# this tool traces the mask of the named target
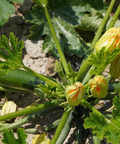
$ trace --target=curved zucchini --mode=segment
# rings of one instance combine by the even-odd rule
[[[5,71],[0,71],[0,85],[7,86],[13,88],[24,90],[26,89],[29,90],[34,90],[35,86],[39,84],[45,84],[45,82],[34,75],[26,71],[18,69],[14,69],[16,70],[8,70],[10,71],[8,73],[3,72]]]

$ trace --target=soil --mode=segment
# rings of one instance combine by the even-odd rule
[[[11,16],[10,17],[8,22],[1,27],[0,28],[0,35],[5,35],[8,37],[10,32],[13,32],[19,40],[23,40],[25,44],[22,57],[23,58],[23,62],[26,66],[39,73],[42,74],[49,76],[58,80],[59,80],[59,78],[57,74],[53,69],[54,63],[57,58],[52,56],[51,54],[47,54],[42,51],[42,46],[43,40],[42,38],[37,41],[32,41],[27,38],[29,32],[32,25],[31,23],[25,22],[25,18],[24,17],[28,11],[32,9],[33,2],[29,0],[25,0],[23,4],[24,5],[18,4],[14,4],[15,6],[15,14]],[[37,95],[32,94],[17,92],[8,92],[6,96],[8,100],[14,101],[17,105],[18,106],[17,110],[20,110],[35,102],[38,98],[39,99]],[[42,127],[43,127],[50,124],[61,117],[64,109],[60,109],[62,110],[55,111],[40,117],[31,122],[24,125],[21,127],[28,128],[33,128],[37,126]],[[73,132],[75,133],[76,128],[76,124],[74,124],[67,138],[64,143],[65,144],[75,144],[75,136]],[[78,70],[80,66],[81,59],[77,59],[74,57],[67,57],[67,59],[68,63],[72,58],[72,66],[75,71],[79,71]],[[32,138],[35,134],[28,134],[27,142],[28,144],[32,144]],[[4,97],[5,93],[4,92],[0,92],[1,104],[5,102],[5,98]],[[46,134],[49,139],[52,139],[53,135],[55,131],[53,130]],[[91,136],[86,140],[85,144],[93,144],[91,137]],[[99,106],[100,109],[105,103],[105,101],[100,101]],[[24,117],[19,117],[15,119],[16,122],[19,118],[20,119]],[[108,107],[110,107],[109,104]],[[105,144],[105,140],[104,143]]]

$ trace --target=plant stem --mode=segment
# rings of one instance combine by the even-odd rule
[[[58,125],[60,121],[60,119],[58,119],[51,124],[50,125],[43,128],[45,132],[51,131],[51,130],[56,128]]]
[[[0,131],[1,133],[4,129],[8,128],[6,129],[14,129],[20,126],[33,120],[38,117],[40,117],[40,116],[50,112],[54,110],[60,109],[62,107],[56,106],[57,107],[53,107],[45,110],[39,111],[28,116],[15,122],[11,124],[6,124],[8,125],[4,124],[0,124],[0,126],[3,126],[1,127],[0,127]]]
[[[57,83],[58,82],[56,82],[50,78],[47,77],[36,72],[29,68],[25,66],[24,65],[24,69],[33,74],[39,78],[45,81],[46,82],[50,82],[51,83],[58,88],[62,89],[61,88]]]
[[[90,69],[91,65],[89,63],[90,56],[89,56],[92,50],[93,52],[96,41],[97,42],[100,37],[106,23],[109,17],[111,11],[113,7],[116,0],[112,0],[106,13],[100,25],[94,38],[92,42],[89,50],[89,55],[88,53],[87,59],[84,60],[81,66],[81,67],[78,72],[78,76],[77,80],[79,81],[83,81],[82,80],[86,74],[89,69]]]
[[[46,7],[44,7],[45,14],[50,28],[52,35],[56,45],[59,55],[61,59],[61,61],[62,63],[66,74],[70,73],[69,72],[67,65],[67,62],[64,56],[62,49],[60,45],[57,37],[53,26],[49,15],[48,11]]]
[[[63,115],[57,128],[55,133],[51,142],[51,144],[55,144],[64,126],[66,121],[67,120],[69,115],[71,111],[65,111]]]
[[[99,115],[102,115],[108,123],[110,121],[100,112],[93,106],[88,102],[84,99],[82,99],[80,104],[83,106],[88,108],[93,112]]]
[[[59,105],[61,103],[57,100],[52,100],[54,101],[47,102],[43,104],[38,105],[28,108],[26,108],[22,110],[15,112],[11,113],[1,116],[0,117],[0,121],[3,121],[17,117],[26,115],[36,112],[46,109]]]
[[[93,106],[88,102],[84,99],[82,99],[80,104],[85,107],[89,108],[90,110],[96,113],[101,114],[96,108],[93,107],[95,106]]]
[[[106,112],[112,111],[115,106],[114,105],[112,106],[108,109],[107,108]]]
[[[0,91],[10,91],[14,92],[12,91],[17,92],[29,92],[34,93],[34,91],[32,90],[25,89],[21,90],[23,89],[12,88],[12,86],[8,87],[10,86],[3,86],[1,83],[0,86]]]
[[[27,133],[34,134],[39,134],[39,132],[35,129],[37,128],[28,128],[30,129],[25,129],[26,134]]]
[[[112,27],[113,27],[117,19],[120,14],[120,3],[114,15],[112,20],[107,28],[107,30]]]
[[[93,71],[95,68],[95,66],[92,66],[87,73],[82,81],[83,84],[85,84],[89,81],[92,76],[90,73],[92,69]]]

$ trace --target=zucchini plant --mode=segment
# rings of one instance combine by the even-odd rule
[[[115,82],[115,79],[119,77],[120,70],[119,66],[120,42],[120,28],[115,28],[113,27],[120,13],[120,4],[118,7],[113,18],[113,21],[110,22],[105,33],[101,36],[115,2],[115,0],[112,0],[106,13],[102,20],[94,38],[91,44],[89,50],[87,45],[82,43],[85,43],[75,34],[74,27],[70,27],[69,23],[64,26],[64,19],[63,21],[55,17],[58,15],[57,10],[54,9],[54,14],[51,20],[48,9],[49,5],[54,1],[51,2],[47,0],[33,0],[40,6],[35,6],[33,12],[34,10],[39,13],[44,12],[46,18],[42,20],[42,25],[39,29],[38,33],[33,32],[38,26],[33,26],[32,30],[32,34],[28,37],[32,37],[37,35],[41,36],[41,28],[45,25],[43,34],[47,33],[50,37],[45,39],[49,41],[56,50],[54,54],[59,57],[59,61],[55,61],[55,71],[58,72],[62,82],[59,82],[53,79],[46,76],[40,74],[30,69],[23,64],[21,56],[22,52],[23,45],[23,41],[18,42],[18,40],[11,32],[8,39],[3,35],[0,39],[0,57],[4,59],[4,61],[0,60],[0,90],[5,91],[18,91],[36,93],[40,99],[48,99],[49,101],[42,104],[35,105],[24,109],[19,111],[14,112],[3,115],[0,118],[1,123],[0,132],[4,131],[3,136],[3,143],[10,144],[9,138],[16,144],[24,144],[26,136],[23,129],[18,129],[18,139],[15,139],[12,133],[12,129],[14,129],[32,120],[37,117],[56,109],[56,110],[61,107],[65,108],[63,114],[60,120],[53,122],[54,128],[57,127],[54,135],[50,143],[53,144],[62,144],[67,136],[75,120],[77,123],[76,140],[76,144],[82,144],[83,130],[87,133],[87,128],[91,130],[93,134],[93,139],[95,144],[99,143],[104,137],[109,142],[113,144],[120,144],[120,102],[119,95],[114,96],[114,91],[119,93],[120,89],[120,82]],[[60,29],[56,32],[57,25],[61,28],[62,34],[67,33],[68,45],[72,45],[69,48],[73,47],[72,52],[73,51],[81,55],[86,54],[84,59],[78,72],[74,71],[71,66],[66,60],[63,48],[61,48],[61,44],[58,40],[65,41],[65,36],[61,37],[59,36]],[[102,113],[93,106],[103,99],[113,99],[113,106],[109,109]],[[2,121],[8,120],[14,118],[27,115],[29,115],[24,118],[20,120],[13,123],[9,124],[2,123]],[[110,72],[107,77],[103,76],[102,73],[104,70],[112,61]],[[53,126],[50,126],[44,130],[46,131],[49,129],[53,128]],[[34,13],[30,12],[29,15],[35,17]],[[83,44],[78,49],[79,41]],[[44,45],[50,50],[51,45]],[[76,42],[76,44],[71,44],[72,42]],[[112,111],[109,115],[109,112],[112,108]],[[74,47],[78,47],[75,51]],[[73,35],[68,35],[73,32]],[[25,69],[20,71],[20,68]],[[117,72],[117,75],[114,71],[113,73],[112,70]],[[35,22],[36,18],[32,21]],[[66,32],[68,27],[68,33]],[[11,129],[9,131],[5,129]],[[77,27],[79,27],[76,23]]]

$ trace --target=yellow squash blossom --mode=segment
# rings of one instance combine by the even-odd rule
[[[83,99],[84,93],[84,85],[82,83],[78,82],[74,83],[74,85],[68,86],[66,90],[66,98],[69,104],[75,106],[79,105],[81,101],[82,97]]]
[[[108,87],[108,81],[105,77],[101,75],[98,75],[96,76],[92,79],[89,80],[90,90],[94,98],[95,97],[99,98],[103,98],[107,95]]]
[[[116,47],[116,49],[120,48],[120,27],[118,28],[113,28],[115,27],[108,29],[102,36],[98,41],[95,46],[95,50],[98,52],[100,50],[104,47],[105,47],[105,51],[109,50],[111,53]]]

